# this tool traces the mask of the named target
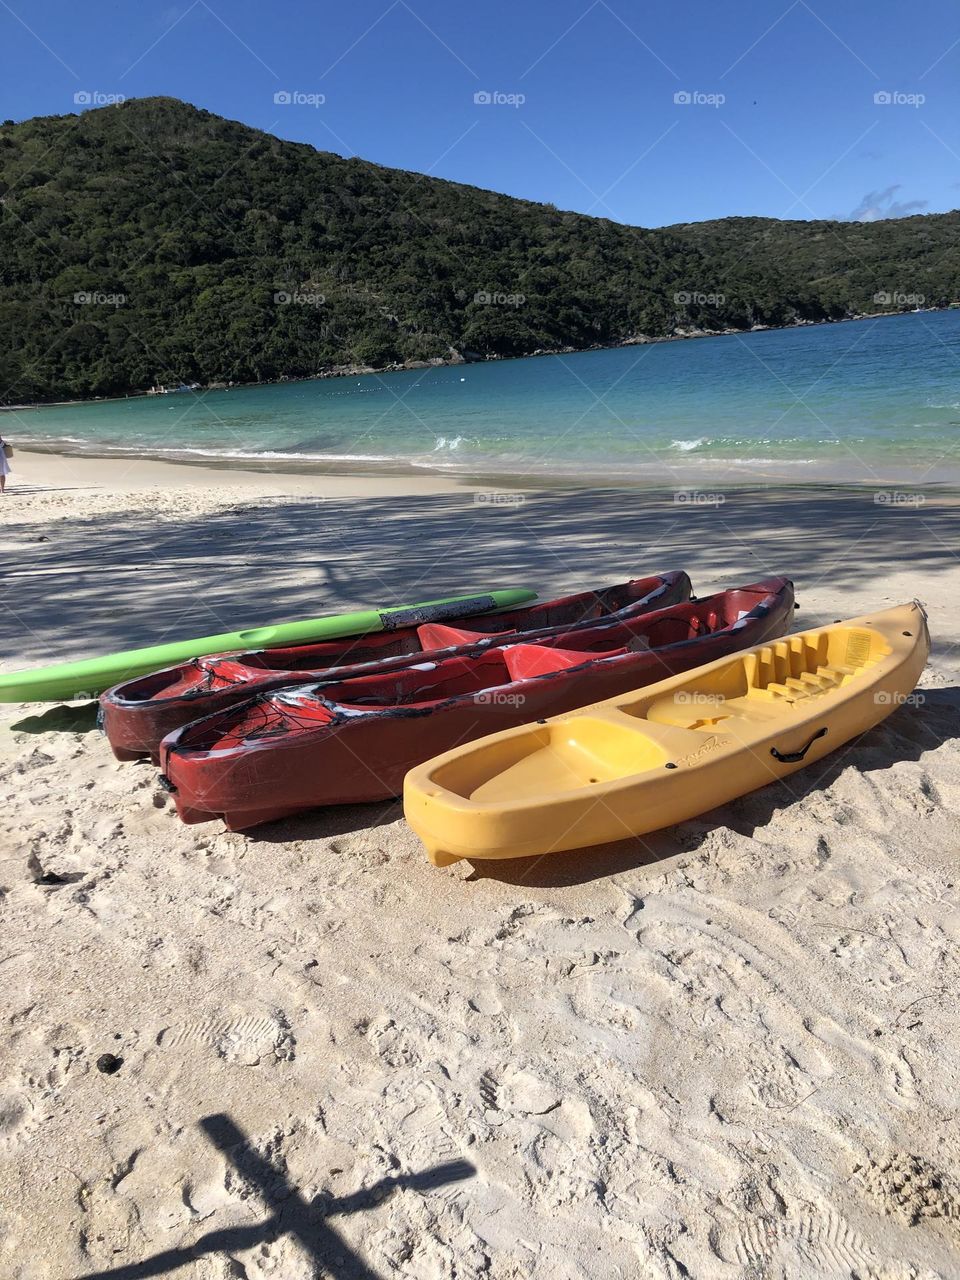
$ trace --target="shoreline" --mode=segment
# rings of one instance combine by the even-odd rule
[[[15,499],[19,490],[24,499],[54,491],[67,494],[83,488],[124,498],[160,488],[165,491],[184,490],[189,497],[201,491],[228,494],[230,490],[248,491],[271,497],[307,497],[347,499],[444,495],[470,488],[444,477],[423,473],[412,476],[365,474],[347,471],[323,473],[280,470],[276,468],[245,468],[188,463],[139,455],[123,457],[65,453],[19,447],[13,459],[14,470],[8,482],[6,498]],[[18,459],[28,460],[18,468]]]
[[[913,476],[900,465],[878,461],[874,468],[833,461],[813,463],[769,460],[763,464],[716,459],[697,462],[683,455],[632,476],[622,472],[496,472],[480,468],[458,471],[400,464],[325,461],[313,463],[306,459],[164,456],[148,452],[126,453],[17,445],[8,496],[16,493],[21,475],[30,484],[121,486],[130,491],[126,476],[141,476],[141,486],[181,482],[184,486],[237,484],[269,486],[268,477],[282,478],[285,492],[292,485],[303,491],[326,487],[339,496],[513,490],[538,491],[616,489],[630,492],[689,491],[707,506],[713,490],[728,492],[749,489],[848,489],[852,492],[890,492],[892,505],[910,505],[914,490],[939,494],[960,491],[960,464],[935,470],[921,464]],[[27,459],[26,471],[17,459]]]
[[[656,336],[641,334],[611,343],[601,343],[583,347],[563,347],[553,351],[537,350],[514,356],[493,355],[468,359],[459,355],[457,359],[438,357],[430,360],[382,366],[335,366],[312,375],[283,377],[256,382],[216,383],[161,394],[166,395],[192,395],[198,399],[208,392],[220,392],[328,380],[332,379],[406,372],[432,368],[457,367],[474,364],[485,364],[552,356],[586,354],[592,352],[663,343],[817,327],[926,312],[935,313],[957,309],[959,304],[949,304],[942,307],[927,307],[849,315],[838,318],[813,321],[799,320],[783,325],[755,325],[748,328],[694,329]],[[155,398],[157,392],[136,390],[117,395],[9,404],[0,403],[0,413],[122,402],[131,399]]]

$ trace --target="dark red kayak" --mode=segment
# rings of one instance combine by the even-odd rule
[[[115,756],[123,761],[150,754],[157,759],[161,739],[175,729],[199,717],[224,709],[258,693],[291,684],[327,678],[335,667],[338,679],[357,668],[402,667],[425,655],[446,657],[465,645],[509,643],[519,633],[531,638],[561,630],[569,631],[603,620],[627,619],[690,598],[691,582],[684,572],[669,572],[502,612],[459,618],[454,626],[430,622],[367,635],[300,646],[204,657],[116,685],[100,697],[101,719]],[[440,656],[431,651],[445,649]]]
[[[323,805],[380,800],[399,794],[407,770],[458,744],[623,693],[784,634],[793,618],[794,590],[787,578],[774,578],[697,601],[675,605],[632,620],[595,625],[502,647],[479,646],[442,659],[320,683],[294,685],[267,693],[178,729],[161,742],[161,767],[181,818],[189,824],[222,817],[231,830],[240,830]]]

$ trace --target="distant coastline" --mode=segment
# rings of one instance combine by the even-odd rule
[[[688,329],[661,336],[641,334],[614,342],[578,347],[569,346],[555,349],[539,349],[517,355],[460,356],[375,366],[345,365],[333,366],[306,377],[282,377],[251,382],[217,382],[165,393],[165,395],[199,395],[211,391],[227,391],[331,379],[413,371],[423,369],[494,363],[548,356],[584,354],[588,352],[717,337],[744,335],[751,333],[832,326],[849,322],[921,313],[936,313],[960,308],[960,301],[939,307],[921,307],[846,315],[837,319],[811,320],[796,320],[780,325],[757,324],[748,328]],[[12,413],[47,408],[122,402],[126,400],[156,398],[157,393],[150,390],[132,390],[122,395],[4,404],[0,402],[0,412]]]

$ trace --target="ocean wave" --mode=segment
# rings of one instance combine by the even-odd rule
[[[599,442],[588,456],[552,452],[548,457],[534,447],[531,452],[505,448],[506,440],[482,440],[459,434],[435,437],[435,448],[414,450],[407,441],[394,450],[338,452],[327,446],[313,449],[306,441],[288,448],[236,448],[229,445],[183,445],[97,441],[70,436],[18,437],[18,443],[26,450],[33,448],[76,456],[139,458],[225,467],[309,470],[379,470],[434,473],[453,477],[476,474],[607,481],[641,479],[649,475],[649,456],[626,457]],[[697,437],[650,449],[667,479],[687,473],[691,478],[727,471],[740,477],[761,469],[787,472],[826,465],[836,452],[823,446],[847,443],[795,437],[773,440],[759,438]],[[888,447],[879,454],[869,447],[860,464],[869,470],[866,459],[894,463],[903,449]],[[909,452],[919,461],[919,452],[914,443]],[[811,449],[824,449],[811,457]],[[532,448],[541,442],[526,441]]]
[[[784,467],[814,465],[818,459],[809,458],[757,457],[749,457],[745,458],[719,458],[713,461],[731,466],[771,466]]]
[[[706,449],[717,451],[728,450],[746,450],[758,447],[780,449],[840,446],[848,448],[858,445],[868,445],[872,442],[868,436],[835,436],[814,439],[809,436],[762,437],[758,436],[736,437],[702,437],[690,439],[674,439],[668,449],[684,453],[701,452]]]
[[[55,450],[57,446],[70,444],[82,446],[72,452],[99,455],[116,455],[125,457],[166,458],[198,457],[222,461],[238,460],[406,463],[411,459],[402,454],[358,454],[276,450],[246,450],[210,447],[154,445],[144,442],[134,446],[70,437],[17,437],[23,449],[42,448]]]
[[[18,437],[26,444],[31,443],[35,444],[68,443],[89,446],[90,442],[89,438],[67,436],[53,438],[47,437]]]
[[[455,452],[463,446],[470,446],[479,447],[480,443],[479,439],[458,435],[452,437],[440,436],[436,437],[433,453],[446,451],[451,452]]]

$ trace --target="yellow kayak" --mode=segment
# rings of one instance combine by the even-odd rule
[[[910,695],[927,661],[929,638],[924,610],[916,602],[768,643],[621,696],[530,725],[501,732],[440,755],[407,773],[404,789],[405,815],[436,866],[444,866],[461,858],[490,859],[534,856],[623,839],[666,827],[705,812],[810,764],[881,721]]]

